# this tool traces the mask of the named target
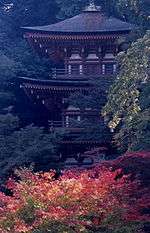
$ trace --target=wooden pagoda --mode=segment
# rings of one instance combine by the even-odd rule
[[[82,118],[88,115],[95,118],[99,117],[99,113],[90,109],[86,109],[84,114],[81,115],[80,109],[70,106],[67,101],[70,95],[75,92],[80,92],[84,93],[91,88],[90,79],[100,80],[102,92],[106,92],[108,88],[113,81],[117,71],[116,55],[121,49],[126,37],[131,31],[133,29],[133,25],[112,17],[108,17],[102,13],[100,7],[95,6],[94,2],[90,0],[90,4],[79,15],[51,25],[30,27],[24,27],[24,36],[32,47],[40,56],[48,58],[55,64],[55,68],[51,69],[48,79],[44,80],[41,76],[39,79],[32,79],[24,77],[20,77],[19,80],[20,88],[26,95],[34,106],[34,109],[38,109],[37,114],[37,118],[41,119],[42,117],[46,121],[49,128],[52,129],[60,127],[69,129],[73,127],[70,124],[72,118],[80,122]],[[41,115],[44,113],[44,117]]]

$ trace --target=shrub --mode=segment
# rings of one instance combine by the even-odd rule
[[[129,152],[121,156],[114,160],[111,160],[107,162],[104,162],[103,165],[108,168],[111,167],[113,171],[114,171],[121,168],[122,169],[122,173],[126,175],[129,174],[131,174],[130,178],[135,179],[138,177],[138,178],[143,186],[147,187],[150,183],[149,184],[150,176],[150,152],[144,151],[142,152]]]
[[[9,179],[7,186],[13,192],[13,196],[7,196],[0,192],[0,233],[17,233],[21,232],[28,233],[46,233],[50,232],[63,233],[91,232],[112,233],[134,233],[141,232],[142,223],[149,221],[149,215],[141,212],[141,210],[147,206],[148,200],[148,190],[142,188],[139,193],[140,184],[137,179],[133,181],[131,180],[129,175],[122,175],[122,170],[110,171],[110,169],[97,167],[90,170],[81,172],[77,171],[66,171],[59,179],[55,180],[54,179],[55,172],[51,171],[47,173],[39,173],[33,174],[32,171],[26,170],[18,170],[17,174],[20,178],[19,183],[12,179]],[[134,194],[138,192],[136,199]]]

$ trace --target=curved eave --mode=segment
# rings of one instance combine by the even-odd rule
[[[100,145],[103,143],[101,141],[89,140],[75,140],[77,141],[71,140],[73,141],[69,140],[71,141],[67,140],[65,141],[61,141],[60,144],[77,144],[75,145],[82,144],[90,144],[94,145],[93,144]]]
[[[34,28],[30,27],[21,27],[22,30],[23,28],[24,33],[33,33],[31,34],[37,33],[37,34],[39,33],[42,37],[42,33],[44,35],[50,36],[49,35],[57,36],[58,35],[62,36],[64,35],[68,36],[70,35],[74,36],[79,35],[102,35],[119,34],[127,34],[134,30],[135,28],[136,30],[136,27],[132,28],[120,29],[113,29],[94,31],[82,31],[78,32],[68,31],[50,31],[42,30],[42,29],[40,30],[33,27]]]
[[[24,34],[24,38],[31,40],[34,39],[41,39],[46,41],[46,42],[50,40],[50,41],[54,40],[55,41],[62,41],[79,40],[97,40],[110,39],[114,39],[119,38],[122,34],[124,35],[130,33],[128,31],[121,33],[122,32],[114,33],[110,33],[112,32],[106,33],[100,33],[94,34],[89,33],[71,34],[50,34],[46,33],[32,32],[27,32]]]
[[[69,79],[71,80],[63,79],[52,79],[48,80],[34,79],[29,78],[25,77],[21,77],[19,78],[18,78],[21,84],[22,83],[36,84],[45,85],[58,85],[58,84],[62,85],[66,86],[64,85],[70,85],[68,84],[73,85],[71,84],[77,85],[81,84],[84,85],[89,83],[89,81],[84,79],[77,80],[75,79]]]
[[[39,90],[48,91],[46,90],[51,91],[70,91],[89,90],[93,85],[92,80],[84,79],[78,79],[80,80],[74,79],[68,79],[70,80],[64,79],[55,79],[47,80],[33,79],[24,77],[20,77],[19,79],[18,77],[18,84],[21,86],[19,87],[28,90],[32,90],[41,91]],[[101,89],[102,91],[106,91],[112,83],[114,79],[114,77],[113,76],[109,76],[109,80],[107,76],[104,80],[102,78],[102,85]]]

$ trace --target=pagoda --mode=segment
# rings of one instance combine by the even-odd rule
[[[71,119],[75,119],[79,122],[85,117],[89,116],[94,118],[96,120],[99,116],[99,112],[97,112],[92,109],[85,109],[85,112],[81,114],[80,109],[68,104],[68,99],[71,94],[77,92],[87,93],[92,87],[90,80],[92,79],[97,80],[101,83],[101,91],[106,93],[109,87],[112,83],[117,73],[117,67],[116,56],[122,49],[126,37],[133,29],[133,25],[112,17],[108,17],[102,12],[101,8],[95,5],[94,1],[90,1],[89,5],[78,15],[60,22],[54,24],[43,26],[23,27],[25,37],[31,46],[40,56],[48,58],[55,66],[50,71],[49,76],[46,80],[41,77],[38,79],[23,77],[19,77],[19,86],[21,90],[26,96],[31,105],[34,105],[34,110],[37,111],[37,119],[45,121],[49,129],[62,128],[70,129],[78,131],[77,126],[75,129],[71,124]],[[67,139],[66,143],[71,141]]]

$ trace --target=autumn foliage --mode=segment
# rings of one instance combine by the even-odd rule
[[[122,169],[122,173],[126,175],[129,174],[130,174],[130,178],[135,179],[138,177],[139,180],[143,187],[146,186],[144,187],[150,186],[150,152],[146,151],[140,151],[138,152],[128,152],[122,156],[121,156],[114,160],[110,160],[106,162],[106,161],[102,163],[102,165],[108,168],[110,168],[114,171],[118,169]]]
[[[97,167],[90,170],[80,171],[66,171],[59,179],[55,180],[54,177],[55,173],[51,171],[47,173],[39,173],[33,174],[32,171],[26,170],[21,170],[17,171],[17,175],[21,178],[19,182],[12,179],[9,179],[7,186],[12,192],[13,196],[7,196],[0,192],[0,233],[46,233],[50,232],[57,233],[99,232],[112,233],[135,233],[142,232],[142,223],[148,222],[150,219],[150,215],[146,212],[142,211],[148,208],[148,203],[150,203],[150,199],[146,188],[141,188],[141,184],[137,179],[131,180],[129,175],[123,175],[122,170],[118,169],[114,171],[104,167]]]

